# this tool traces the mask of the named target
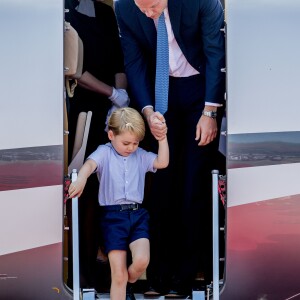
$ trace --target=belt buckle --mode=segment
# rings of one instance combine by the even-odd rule
[[[138,204],[134,204],[134,206],[132,210],[138,210]]]
[[[128,209],[126,205],[124,204],[119,205],[121,206],[121,207],[120,211],[124,211]]]

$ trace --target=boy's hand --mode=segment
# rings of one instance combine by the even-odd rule
[[[78,177],[76,181],[71,183],[69,189],[69,197],[72,198],[76,197],[80,197],[84,189],[86,182],[86,180]]]
[[[159,113],[159,112],[155,112],[151,115],[150,116],[148,121],[149,127],[154,137],[159,141],[165,139],[167,132],[167,128],[166,124],[165,119],[162,114]]]

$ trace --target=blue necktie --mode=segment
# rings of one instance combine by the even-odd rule
[[[168,38],[167,31],[165,22],[164,13],[162,13],[158,19],[157,34],[157,47],[156,68],[155,91],[155,107],[156,111],[159,111],[162,115],[167,111],[168,107],[168,96],[169,74],[169,59]]]

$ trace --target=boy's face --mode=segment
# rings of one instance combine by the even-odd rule
[[[108,136],[115,150],[122,156],[126,157],[128,156],[137,150],[139,144],[139,140],[135,134],[128,131],[124,131],[124,132],[118,135],[114,135],[114,134],[110,129],[108,132]]]

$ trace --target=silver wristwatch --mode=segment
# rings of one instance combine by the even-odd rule
[[[217,112],[213,111],[209,111],[203,110],[202,115],[215,119],[217,116]]]

